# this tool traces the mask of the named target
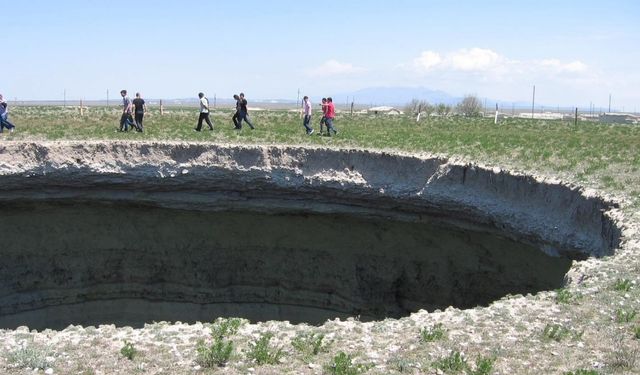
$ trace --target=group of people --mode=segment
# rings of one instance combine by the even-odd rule
[[[0,133],[2,133],[6,127],[10,132],[14,132],[15,126],[9,121],[8,116],[8,105],[4,98],[2,94],[0,94]]]
[[[320,130],[319,135],[323,135],[323,124],[327,129],[327,135],[331,136],[332,131],[335,136],[338,132],[333,123],[335,116],[335,106],[331,97],[327,98],[322,98],[321,108],[322,110],[322,117],[320,121]],[[314,134],[314,130],[311,125],[312,111],[312,105],[308,96],[304,96],[303,101],[303,112],[304,116],[303,125],[308,135]]]
[[[236,111],[232,118],[234,125],[234,129],[241,130],[243,121],[247,123],[252,130],[255,128],[248,115],[248,109],[247,107],[248,103],[243,92],[238,95],[236,94],[232,96],[236,101]],[[209,102],[203,92],[198,93],[200,108],[200,113],[197,125],[194,131],[200,132],[202,129],[203,122],[206,122],[209,127],[209,130],[213,130],[213,124],[210,118],[210,113]]]
[[[126,132],[130,129],[134,129],[138,132],[144,132],[144,118],[147,108],[145,101],[139,92],[135,94],[135,99],[131,100],[127,94],[127,90],[121,90],[122,101],[123,109],[120,122],[119,132]],[[248,116],[248,102],[243,92],[238,95],[232,95],[236,102],[236,111],[232,118],[234,129],[241,130],[244,121],[252,130],[256,128]],[[332,97],[322,99],[321,107],[322,111],[322,117],[320,121],[320,135],[323,135],[323,126],[325,126],[327,131],[327,135],[337,134],[338,132],[333,123],[335,116],[335,108]],[[210,118],[210,112],[209,101],[201,91],[198,95],[200,107],[200,112],[198,121],[194,131],[201,132],[203,123],[206,122],[210,130],[214,128],[213,123]],[[14,131],[15,127],[8,119],[8,105],[0,93],[0,134],[5,128],[12,132]],[[308,96],[304,96],[303,101],[303,112],[304,116],[303,125],[308,135],[314,134],[314,130],[311,125],[312,111],[312,105]]]
[[[120,122],[119,132],[127,132],[130,128],[134,129],[138,132],[143,132],[144,128],[143,124],[144,116],[147,111],[146,104],[140,93],[136,93],[136,98],[132,101],[127,94],[127,90],[121,90],[120,93],[123,99],[123,110]]]

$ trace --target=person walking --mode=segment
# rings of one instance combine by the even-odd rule
[[[136,97],[133,101],[134,111],[134,119],[138,129],[141,131],[144,131],[143,120],[144,120],[144,116],[147,111],[146,103],[142,98],[140,92],[136,93]]]
[[[240,93],[239,97],[240,101],[240,108],[238,122],[238,129],[242,129],[242,121],[244,120],[249,126],[253,131],[255,128],[253,124],[251,122],[248,117],[248,102],[245,98],[244,93]]]
[[[327,97],[327,105],[326,118],[325,123],[327,128],[328,134],[328,136],[332,136],[331,135],[332,130],[336,135],[338,133],[337,129],[334,127],[333,122],[335,118],[335,105],[334,105],[331,97]]]
[[[0,95],[0,133],[2,133],[4,129],[5,128],[6,128],[11,132],[13,132],[15,128],[15,125],[11,123],[8,119],[8,104],[4,99],[3,95],[1,93]]]
[[[234,94],[233,97],[236,101],[236,111],[233,116],[232,120],[234,124],[234,129],[240,129],[239,120],[240,115],[241,103],[240,97],[236,94]]]
[[[203,119],[208,124],[209,130],[213,130],[213,125],[210,119],[209,112],[209,104],[208,100],[205,96],[201,91],[198,95],[200,103],[200,113],[198,121],[197,126],[194,130],[200,132],[202,128]]]
[[[327,124],[326,123],[326,116],[327,104],[327,100],[326,98],[322,98],[321,108],[322,112],[322,117],[320,121],[320,130],[319,135],[322,135],[323,133],[323,125]]]
[[[119,130],[120,132],[124,131],[128,131],[129,127],[136,128],[137,131],[140,131],[137,126],[132,116],[132,103],[131,99],[127,95],[127,90],[121,90],[120,93],[123,99],[123,110],[120,121],[120,126]]]
[[[303,101],[303,107],[304,115],[303,126],[305,127],[306,133],[307,135],[311,135],[314,133],[314,129],[310,126],[311,120],[312,110],[311,103],[308,96],[304,96]]]

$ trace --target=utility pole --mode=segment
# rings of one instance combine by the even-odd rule
[[[609,96],[609,101],[608,112],[611,113],[611,99],[612,97],[610,93]]]
[[[106,104],[108,108],[110,106],[109,99],[109,91],[107,88],[106,92],[107,104]]]
[[[214,109],[216,108],[217,98],[215,92],[214,95]]]
[[[66,109],[66,89],[64,89],[63,94],[63,104]]]
[[[532,107],[532,120],[534,117],[535,101],[535,94],[536,88],[535,90],[535,85],[533,86],[533,90]]]
[[[297,108],[299,104],[300,106],[300,89],[298,87],[297,95],[296,106]]]

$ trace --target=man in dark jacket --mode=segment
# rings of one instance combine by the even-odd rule
[[[244,120],[249,126],[252,130],[256,128],[254,126],[251,122],[248,117],[248,111],[247,106],[248,102],[245,98],[244,93],[240,93],[239,100],[240,108],[239,112],[237,128],[240,129],[242,128],[242,121]]]

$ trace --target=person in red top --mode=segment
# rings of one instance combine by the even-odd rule
[[[327,102],[326,111],[325,118],[326,116],[325,123],[327,127],[328,135],[331,136],[332,130],[336,135],[338,132],[333,125],[333,121],[335,117],[335,105],[334,105],[331,97],[327,97]]]
[[[322,117],[320,121],[320,130],[319,135],[322,136],[323,134],[323,127],[326,122],[327,98],[322,98],[321,104],[322,113]]]

